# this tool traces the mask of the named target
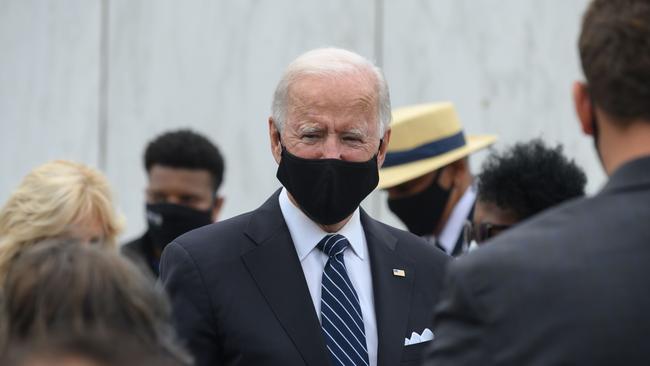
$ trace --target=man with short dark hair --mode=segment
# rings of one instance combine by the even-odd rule
[[[223,180],[224,164],[222,156],[217,147],[205,137],[190,130],[182,129],[161,134],[148,144],[143,158],[148,180],[146,191],[146,214],[148,229],[143,236],[126,244],[121,248],[124,254],[150,269],[153,274],[158,275],[160,256],[165,246],[178,236],[188,231],[211,223],[217,220],[224,198],[217,194]]]
[[[650,292],[647,287],[650,274],[650,127],[650,0],[594,0],[584,16],[579,46],[586,82],[577,82],[574,87],[574,101],[582,130],[593,138],[603,166],[610,178],[604,188],[593,197],[573,201],[548,211],[521,225],[500,235],[488,245],[450,264],[443,297],[437,308],[434,323],[435,340],[428,364],[438,366],[455,365],[650,365],[650,348],[644,342],[650,334]]]

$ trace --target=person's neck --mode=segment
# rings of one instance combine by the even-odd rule
[[[318,224],[318,226],[326,232],[330,233],[334,233],[337,232],[346,225],[349,220],[351,219],[352,215],[350,215],[342,221],[338,223],[330,225],[324,225]]]
[[[650,156],[650,121],[639,120],[631,123],[622,127],[608,123],[601,123],[600,147],[604,168],[607,174],[610,175],[620,167],[626,163],[645,156]]]
[[[328,233],[333,233],[337,232],[346,225],[349,220],[351,219],[352,215],[350,215],[338,223],[327,225],[320,224],[315,222],[322,230]],[[289,199],[294,206],[302,211],[302,209],[291,194],[291,193],[287,191],[287,195]],[[305,213],[308,218],[310,216]]]

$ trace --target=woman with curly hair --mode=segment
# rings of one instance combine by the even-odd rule
[[[465,246],[469,247],[472,241],[479,245],[503,231],[547,209],[566,201],[584,196],[584,191],[587,180],[584,172],[576,163],[565,156],[561,145],[549,147],[540,139],[534,139],[528,142],[515,144],[501,153],[493,152],[484,163],[478,178],[477,199],[472,222],[466,222],[464,230]]]

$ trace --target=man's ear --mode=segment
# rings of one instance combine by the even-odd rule
[[[386,154],[388,146],[390,141],[391,131],[390,127],[388,127],[383,136],[379,150],[377,156],[378,167],[380,168],[382,166],[385,159]]]
[[[211,212],[212,221],[215,222],[217,221],[224,202],[225,201],[224,197],[220,196],[216,196],[214,200],[213,206]]]
[[[272,117],[269,117],[268,121],[269,131],[269,136],[271,144],[272,153],[277,164],[279,164],[281,159],[281,154],[282,148],[280,138],[280,133],[276,127]]]
[[[576,113],[583,132],[588,135],[593,135],[594,131],[592,125],[594,109],[587,85],[583,82],[576,81],[573,86],[573,96]]]

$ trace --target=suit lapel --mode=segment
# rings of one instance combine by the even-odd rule
[[[393,236],[379,224],[362,211],[361,218],[367,240],[371,266],[377,325],[378,339],[378,366],[390,366],[399,365],[403,348],[410,308],[412,290],[416,273],[410,261],[396,253],[397,239]],[[393,274],[393,269],[404,270],[404,278]]]
[[[256,243],[257,247],[243,255],[242,259],[270,307],[304,359],[306,364],[310,366],[329,366],[329,358],[322,335],[320,324],[314,310],[313,304],[295,248],[280,209],[278,201],[278,191],[256,212],[247,229],[246,235]]]

